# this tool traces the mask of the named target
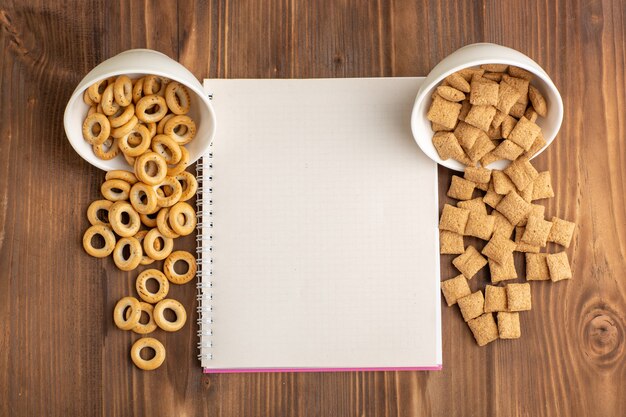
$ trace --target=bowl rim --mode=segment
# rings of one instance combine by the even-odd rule
[[[204,103],[208,110],[212,127],[210,128],[211,136],[208,141],[207,150],[214,138],[217,126],[216,116],[210,99],[202,89],[190,84],[179,76],[160,70],[146,72],[142,67],[133,66],[122,69],[109,70],[88,81],[89,72],[80,82],[70,97],[65,107],[63,119],[64,127],[69,124],[69,118],[74,104],[76,100],[82,100],[82,96],[89,86],[94,83],[113,76],[134,74],[153,75],[166,78],[180,83],[194,92],[200,101]],[[110,160],[100,160],[98,157],[93,160],[87,159],[75,145],[75,140],[70,135],[67,128],[64,128],[68,141],[77,154],[84,160],[90,164],[104,171],[109,171],[113,168],[106,163]],[[190,158],[189,165],[195,163],[206,152],[201,152],[196,158]],[[152,50],[146,49],[141,51],[145,51],[156,52],[170,59],[167,55]],[[120,54],[137,51],[137,49],[131,49],[120,53]],[[180,65],[177,61],[173,61]],[[79,88],[84,83],[85,85]]]
[[[416,119],[419,118],[419,111],[425,104],[426,99],[435,88],[448,76],[460,70],[485,64],[503,64],[512,65],[526,70],[537,76],[556,97],[556,110],[559,115],[558,120],[555,126],[555,135],[547,141],[547,143],[529,159],[532,160],[544,151],[555,139],[562,125],[564,113],[563,101],[560,93],[553,81],[544,69],[537,62],[534,67],[532,64],[515,59],[498,56],[493,58],[486,56],[465,61],[461,64],[453,66],[436,77],[428,85],[423,82],[418,90],[411,113],[411,128],[414,139],[422,151],[431,159],[438,164],[452,170],[463,172],[466,167],[461,163],[453,159],[442,160],[437,154],[437,159],[432,158],[422,147],[416,125]],[[486,43],[478,43],[464,46],[457,51],[476,45],[495,46],[508,49],[522,55],[527,59],[533,62],[531,58],[516,50],[501,45]],[[436,67],[438,64],[431,69],[431,73]],[[429,73],[424,79],[428,78]]]

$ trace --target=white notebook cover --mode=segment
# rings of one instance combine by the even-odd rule
[[[442,368],[438,231],[437,166],[419,150],[410,133],[410,111],[422,78],[372,78],[368,79],[204,80],[205,91],[212,96],[217,118],[217,133],[212,146],[212,157],[205,156],[199,166],[203,172],[199,209],[202,219],[198,240],[200,260],[200,359],[205,372],[371,370],[430,370]]]

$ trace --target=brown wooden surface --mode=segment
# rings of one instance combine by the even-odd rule
[[[168,416],[396,416],[431,415],[460,416],[623,416],[626,411],[625,301],[626,293],[626,121],[625,47],[626,3],[619,1],[446,1],[434,4],[423,1],[212,1],[207,3],[195,1],[0,1],[0,221],[0,416],[121,416],[125,415]],[[189,67],[197,77],[336,77],[425,75],[441,58],[463,45],[484,40],[504,44],[526,53],[545,68],[561,91],[565,105],[564,123],[556,142],[535,161],[539,169],[551,168],[557,197],[548,201],[546,216],[557,215],[578,222],[579,228],[568,252],[575,273],[572,282],[532,284],[533,310],[521,316],[523,339],[477,347],[457,308],[443,308],[443,372],[202,375],[197,360],[195,314],[180,333],[157,335],[166,345],[168,358],[160,370],[148,373],[135,369],[127,355],[136,336],[115,329],[110,316],[116,299],[133,292],[133,274],[117,271],[110,259],[91,259],[82,250],[81,237],[88,224],[84,211],[97,196],[104,174],[81,159],[66,141],[62,121],[64,106],[77,82],[97,63],[127,48],[146,47],[160,50]],[[191,284],[171,290],[191,311],[195,304],[195,287]],[[440,168],[440,191],[444,194],[452,172]],[[454,275],[449,257],[442,258],[442,279]],[[476,289],[485,283],[485,271],[470,284]],[[176,246],[192,250],[192,237]]]

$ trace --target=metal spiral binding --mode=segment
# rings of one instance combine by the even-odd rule
[[[212,179],[212,150],[205,156],[197,163],[196,172],[197,170],[198,196],[196,201],[197,207],[197,235],[196,239],[197,267],[197,282],[198,318],[197,322],[199,327],[197,334],[200,340],[197,344],[199,351],[198,359],[202,362],[211,360],[213,358],[211,350],[213,333],[211,324],[213,323],[212,310],[212,305],[206,303],[213,300],[212,285],[212,249],[211,245],[212,239],[212,189],[210,183]],[[203,233],[208,232],[208,237]]]

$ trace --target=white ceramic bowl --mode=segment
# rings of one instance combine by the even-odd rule
[[[216,126],[216,120],[214,111],[210,101],[204,91],[201,84],[191,72],[182,65],[163,54],[154,50],[142,49],[133,49],[121,53],[101,63],[90,71],[82,80],[74,91],[66,107],[64,115],[64,125],[67,136],[72,146],[80,156],[98,168],[109,171],[115,169],[131,169],[121,154],[115,158],[107,161],[99,159],[93,152],[92,147],[84,139],[82,135],[82,125],[89,107],[83,100],[83,93],[91,85],[99,80],[113,76],[124,74],[132,78],[138,78],[144,75],[152,74],[168,78],[179,82],[189,88],[191,99],[191,109],[188,115],[196,122],[197,132],[195,138],[186,146],[190,156],[190,164],[199,159],[208,149],[215,134]]]
[[[556,87],[548,75],[535,61],[518,51],[504,46],[488,43],[478,43],[462,47],[445,58],[435,66],[424,80],[416,97],[411,117],[411,125],[414,138],[424,153],[434,161],[453,170],[464,171],[464,165],[452,159],[445,160],[441,159],[432,143],[433,133],[430,122],[426,117],[428,109],[432,101],[431,95],[438,85],[449,75],[464,68],[493,63],[513,65],[529,71],[535,75],[532,83],[542,94],[546,99],[548,111],[545,118],[539,117],[537,123],[541,128],[547,143],[535,156],[542,152],[555,138],[560,128],[563,117],[563,104],[562,99]],[[509,161],[497,161],[487,167],[494,169],[502,169],[508,165]]]

